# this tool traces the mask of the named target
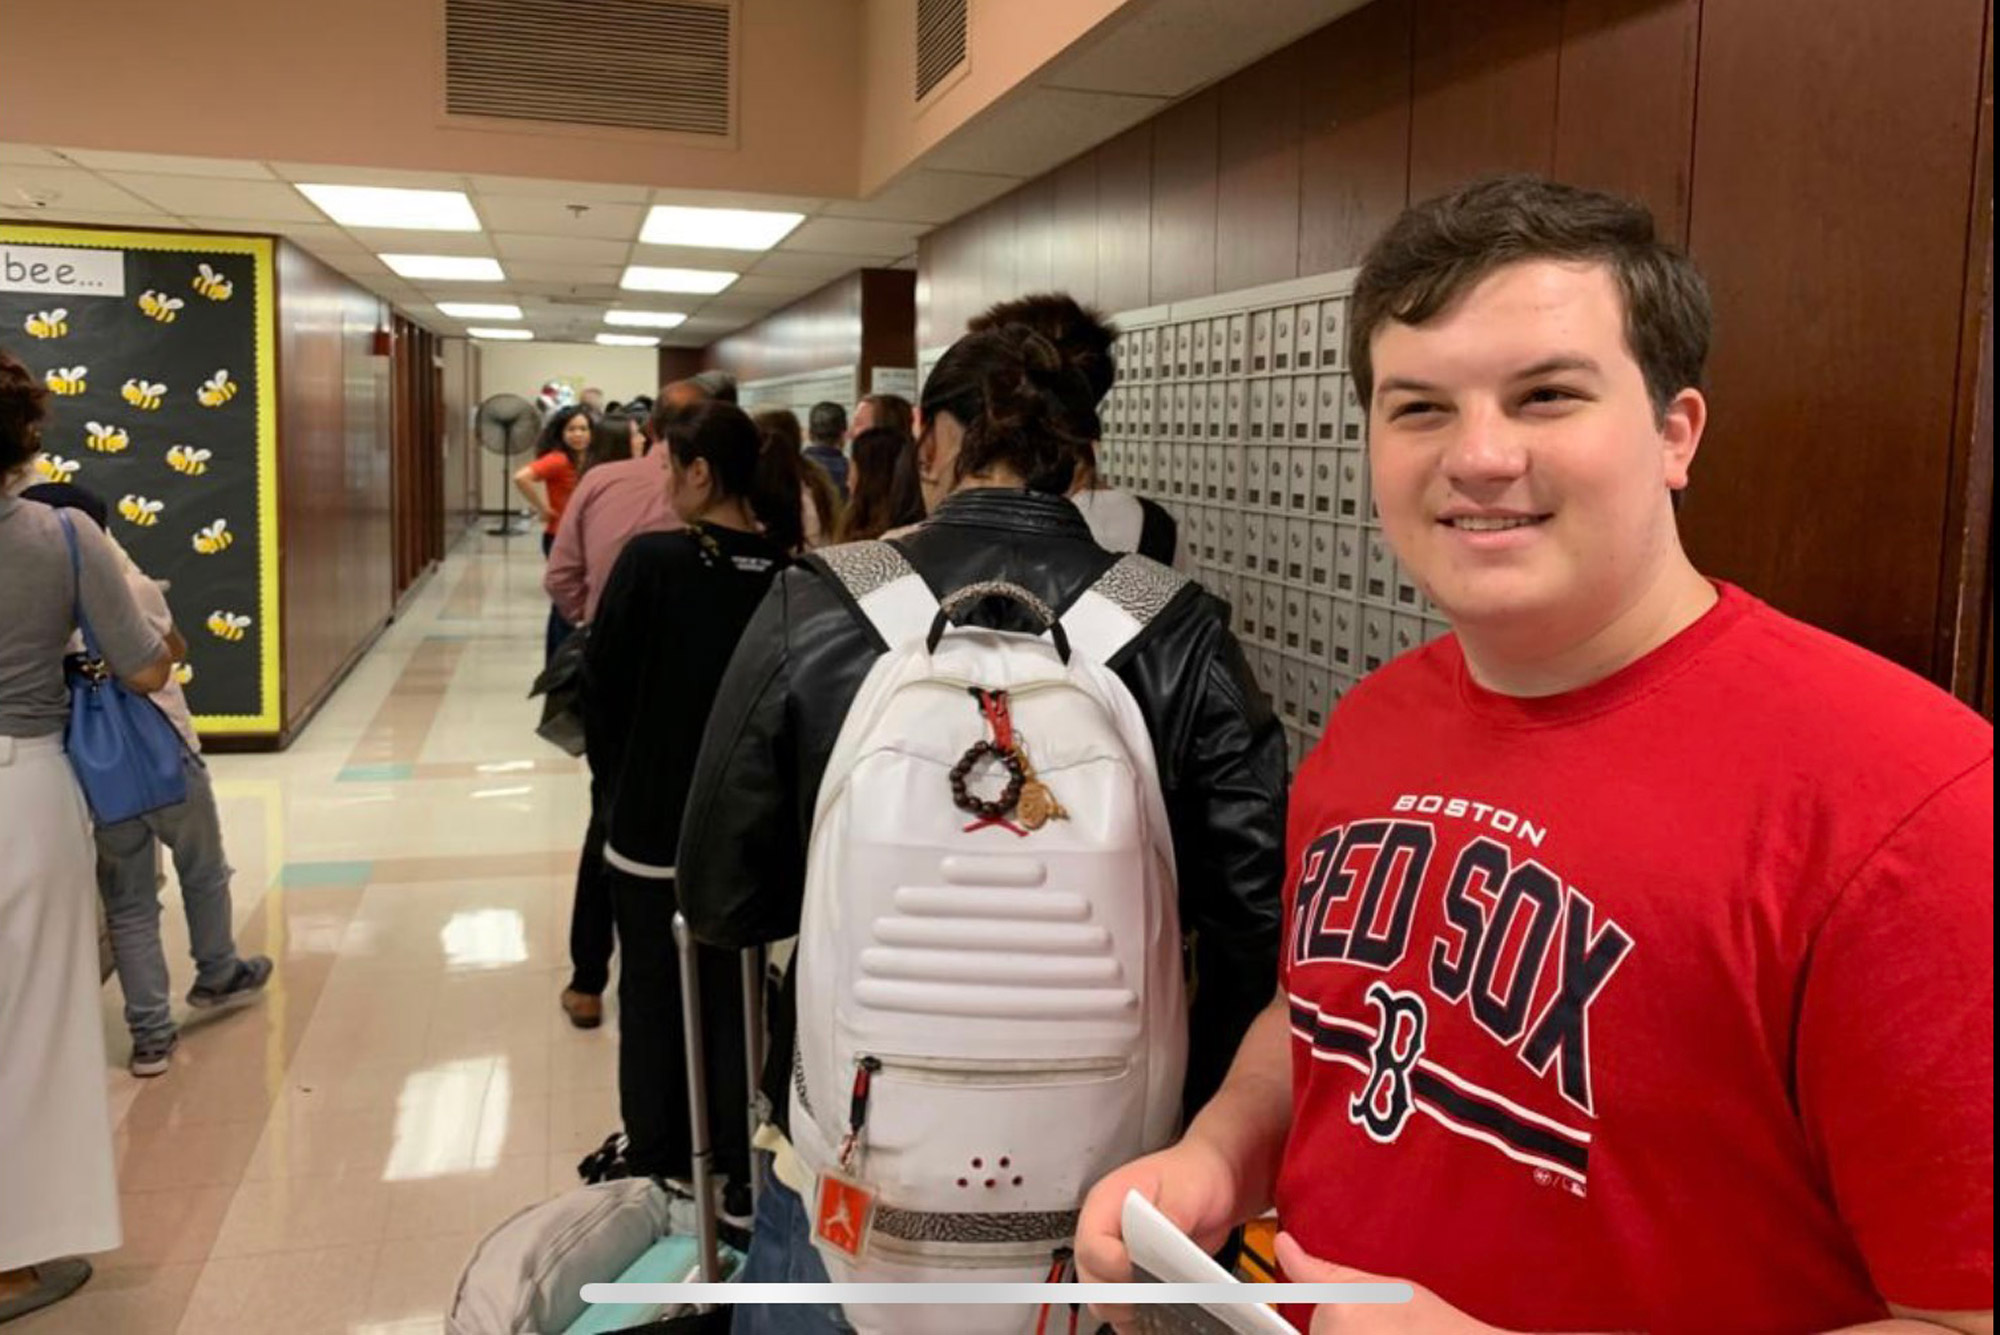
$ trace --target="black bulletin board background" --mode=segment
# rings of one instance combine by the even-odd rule
[[[182,674],[190,708],[202,725],[233,732],[277,731],[275,486],[269,375],[271,267],[269,241],[157,233],[137,234],[0,228],[0,239],[18,254],[30,243],[123,251],[125,294],[121,297],[0,291],[0,340],[53,390],[39,467],[45,478],[64,478],[101,496],[111,509],[111,532],[147,574],[171,583],[166,597],[191,648]],[[133,380],[166,387],[156,409],[129,402],[122,391]],[[123,431],[130,444],[114,452],[93,447],[90,422]],[[237,388],[228,400],[205,406],[198,395],[219,371]],[[179,300],[170,323],[151,317],[141,304],[143,293]],[[176,468],[169,459],[176,446],[208,453],[199,463]],[[55,336],[37,315],[65,308],[67,330]],[[230,285],[226,296],[203,282],[203,265]],[[227,546],[214,540],[216,522],[226,525]]]

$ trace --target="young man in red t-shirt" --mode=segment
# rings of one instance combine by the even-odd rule
[[[1122,1169],[1091,1195],[1078,1234],[1086,1277],[1126,1278],[1117,1207],[1135,1187],[1205,1244],[1275,1203],[1286,1231],[1279,1258],[1295,1281],[1395,1278],[1416,1286],[1411,1307],[1331,1306],[1291,1315],[1314,1332],[1992,1330],[1993,779],[1991,726],[1919,678],[1698,574],[1679,545],[1670,497],[1686,486],[1707,414],[1700,387],[1710,315],[1702,280],[1635,205],[1519,177],[1472,187],[1407,212],[1369,254],[1352,301],[1351,363],[1370,416],[1373,489],[1389,540],[1456,632],[1385,667],[1348,695],[1294,785],[1282,994],[1245,1040],[1228,1082],[1176,1147]]]

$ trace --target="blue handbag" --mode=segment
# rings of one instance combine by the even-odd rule
[[[70,708],[64,742],[69,760],[97,824],[111,824],[186,801],[187,783],[183,765],[184,743],[170,719],[150,700],[129,690],[109,672],[82,604],[80,555],[69,513],[59,510],[77,590],[73,612],[86,647],[85,661],[67,666]]]

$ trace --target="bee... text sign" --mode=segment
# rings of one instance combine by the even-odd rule
[[[0,243],[0,291],[121,297],[125,294],[125,266],[122,251],[64,248]]]

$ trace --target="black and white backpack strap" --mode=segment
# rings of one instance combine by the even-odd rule
[[[872,626],[884,650],[924,639],[940,607],[937,597],[899,549],[884,541],[862,541],[824,548],[806,558],[807,563],[823,567],[855,612]]]
[[[1194,587],[1193,581],[1156,561],[1129,553],[1121,557],[1062,614],[1061,622],[1073,647],[1089,659],[1114,669],[1120,666],[1149,627],[1177,599]]]

